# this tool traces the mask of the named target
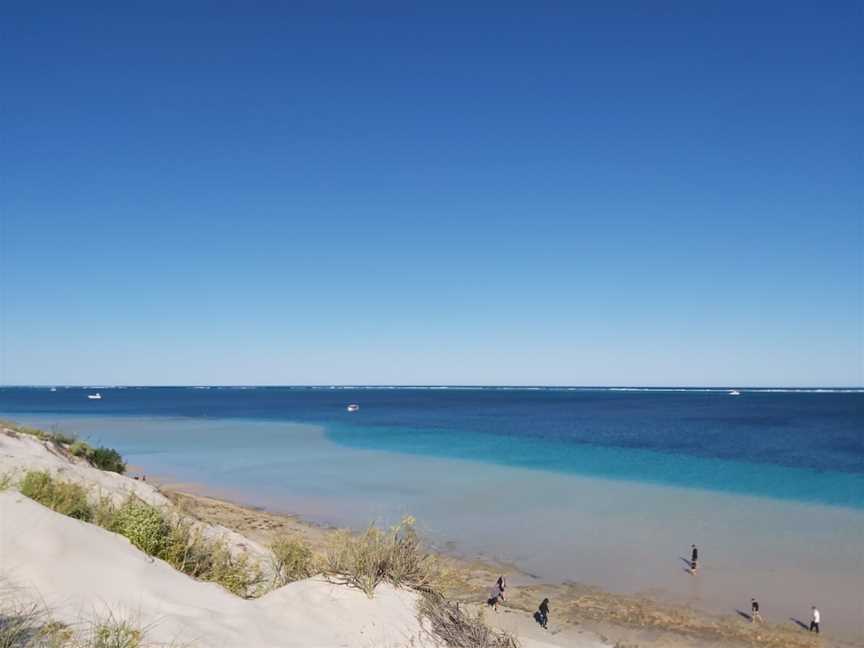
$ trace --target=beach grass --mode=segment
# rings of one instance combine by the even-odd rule
[[[260,568],[244,555],[234,556],[222,538],[207,538],[191,523],[180,516],[147,503],[132,495],[118,507],[108,497],[101,497],[95,504],[91,503],[86,489],[81,485],[60,480],[43,471],[28,471],[17,486],[22,494],[59,513],[87,522],[95,523],[109,531],[122,535],[143,552],[165,561],[180,571],[198,579],[217,583],[238,596],[251,597],[261,593],[262,575]]]
[[[71,625],[54,620],[50,609],[39,603],[23,602],[17,590],[0,582],[0,589],[4,590],[0,599],[0,648],[157,648],[156,644],[146,641],[147,629],[133,619],[122,617],[109,610],[94,621],[83,619]]]
[[[357,535],[343,530],[334,535],[326,559],[326,571],[333,578],[359,589],[372,599],[376,585],[387,582],[397,587],[408,587],[422,591],[432,591],[441,572],[438,562],[433,555],[425,550],[416,531],[414,518],[406,517],[398,524],[385,531],[371,524],[363,533]]]
[[[480,611],[475,615],[468,614],[457,604],[436,593],[425,592],[418,605],[419,617],[428,624],[434,634],[443,641],[446,646],[457,648],[518,648],[519,644],[516,638],[506,633],[494,631],[486,625]]]
[[[59,513],[87,522],[91,521],[93,517],[93,508],[88,500],[87,492],[81,485],[69,482],[65,482],[55,479],[47,471],[28,471],[21,480],[18,487],[22,494]]]
[[[272,555],[272,567],[274,575],[274,588],[307,578],[320,571],[320,566],[314,555],[310,546],[301,539],[292,537],[280,537],[270,544],[270,548]]]

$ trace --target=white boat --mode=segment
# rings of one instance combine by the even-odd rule
[[[360,408],[358,404],[351,403],[353,404],[349,404],[346,408],[348,412],[355,412],[359,411]]]
[[[58,390],[54,387],[53,387],[49,390],[52,392],[56,392]]]
[[[735,396],[739,396],[740,394],[740,392],[736,390],[731,390],[730,392],[729,390],[729,395]]]
[[[94,394],[89,394],[88,393],[87,398],[93,400],[101,400],[102,398],[101,394],[98,392]]]

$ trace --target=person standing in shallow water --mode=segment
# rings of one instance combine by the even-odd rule
[[[549,598],[544,598],[539,606],[537,614],[537,619],[539,623],[544,629],[548,629],[549,602]]]
[[[698,561],[698,548],[694,543],[691,547],[691,562],[690,564],[691,568],[691,572],[694,573],[697,571]]]
[[[820,627],[821,615],[819,610],[814,606],[812,606],[811,622],[809,627],[810,633],[815,631],[818,635],[820,632]]]
[[[755,598],[751,598],[751,623],[761,622],[762,620],[760,613],[760,607],[758,602]]]

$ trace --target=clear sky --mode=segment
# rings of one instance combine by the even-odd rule
[[[0,272],[0,382],[7,384],[421,384],[862,385],[862,279],[864,60],[861,2],[503,2],[208,2],[5,3],[3,8]]]

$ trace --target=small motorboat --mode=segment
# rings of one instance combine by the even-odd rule
[[[735,390],[731,390],[730,392],[729,390],[729,395],[734,396],[741,396],[740,391]]]
[[[352,403],[347,406],[346,409],[349,412],[355,412],[359,411],[360,408],[358,404]]]
[[[53,387],[49,390],[52,392],[56,392],[58,390],[54,387]]]
[[[89,394],[88,393],[87,398],[91,400],[101,400],[102,398],[101,393],[97,392],[94,394]]]

